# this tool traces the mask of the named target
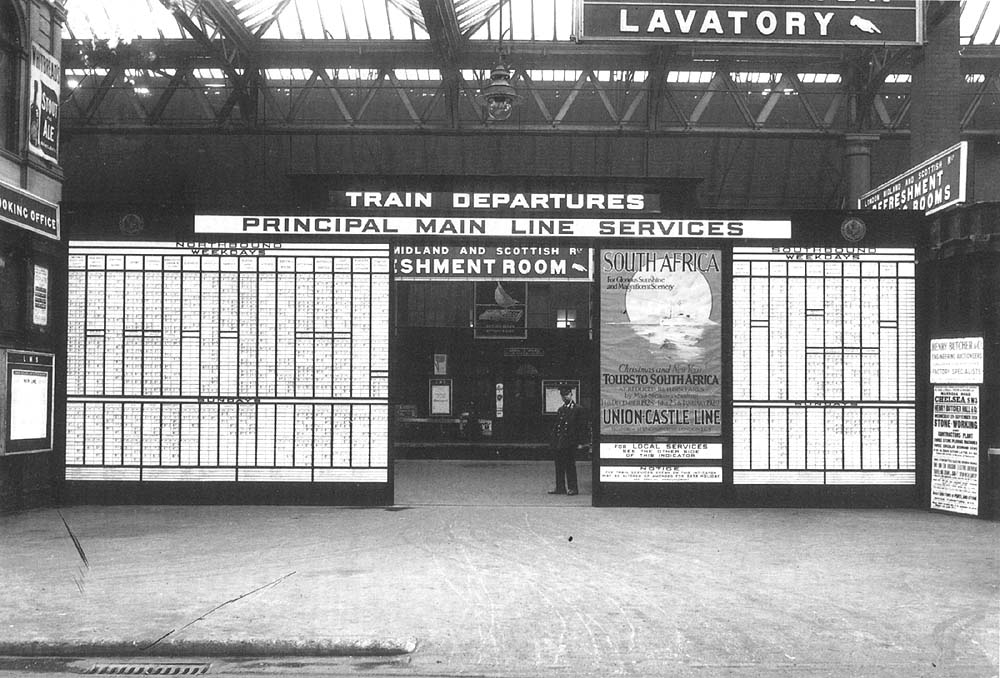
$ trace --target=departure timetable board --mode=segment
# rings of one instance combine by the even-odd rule
[[[734,484],[898,485],[915,484],[915,256],[913,248],[734,247],[732,291],[733,475]]]
[[[382,482],[388,481],[388,362],[389,254],[388,245],[249,243],[157,243],[73,242],[69,243],[66,457],[67,481]]]

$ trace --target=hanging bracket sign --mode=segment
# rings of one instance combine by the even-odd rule
[[[914,0],[813,0],[807,3],[791,0],[745,0],[741,2],[702,2],[663,0],[628,2],[601,0],[577,0],[574,19],[577,40],[655,41],[662,42],[716,42],[780,44],[825,44],[914,45],[922,42],[923,29],[920,5]]]
[[[861,209],[880,210],[917,210],[929,215],[954,205],[964,204],[966,200],[968,153],[968,142],[962,141],[862,195],[857,206]]]

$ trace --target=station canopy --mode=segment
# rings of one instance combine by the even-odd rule
[[[882,48],[831,46],[604,43],[574,39],[574,0],[64,0],[67,13],[63,36],[64,93],[63,122],[69,131],[155,126],[187,128],[238,124],[251,126],[445,129],[486,123],[479,96],[497,63],[506,64],[522,104],[513,123],[523,128],[687,132],[719,130],[811,134],[866,128],[883,133],[905,133],[908,124],[911,47]],[[1000,52],[1000,0],[929,1],[925,4],[928,23],[958,10],[965,93],[964,131],[974,133],[996,128],[1000,83],[996,58]],[[872,104],[858,115],[847,101],[856,94]],[[324,98],[325,109],[316,108],[316,97]]]

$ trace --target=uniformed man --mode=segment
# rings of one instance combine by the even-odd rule
[[[589,442],[589,428],[586,413],[573,399],[574,387],[564,384],[559,390],[564,404],[558,409],[556,422],[553,429],[551,444],[555,460],[556,482],[554,489],[550,490],[548,494],[561,494],[574,495],[578,494],[578,483],[575,462],[576,450],[585,447]]]

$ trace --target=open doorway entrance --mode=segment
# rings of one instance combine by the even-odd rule
[[[566,382],[575,385],[579,404],[593,413],[598,392],[593,380],[596,352],[591,329],[592,287],[587,280],[410,280],[398,275],[394,287],[393,363],[390,396],[394,415],[393,446],[397,468],[395,491],[398,501],[412,495],[405,483],[418,482],[429,488],[422,497],[448,503],[448,493],[481,494],[454,499],[503,503],[502,496],[515,505],[533,496],[545,497],[545,490],[553,484],[554,469],[549,439],[561,401],[557,388]],[[590,471],[588,450],[577,456],[583,503],[589,503]]]

